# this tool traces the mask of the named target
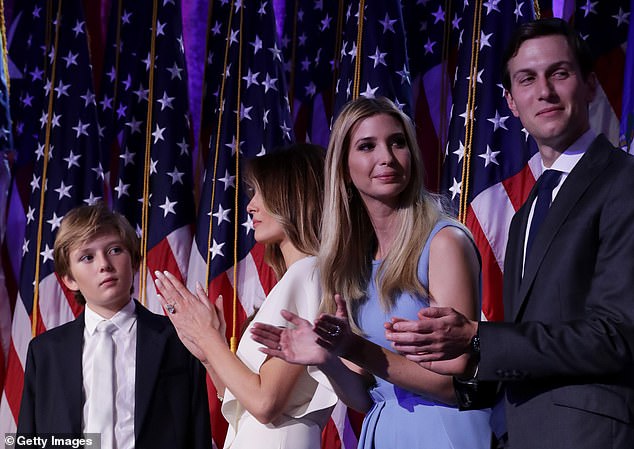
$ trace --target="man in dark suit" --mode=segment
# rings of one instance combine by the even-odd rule
[[[545,19],[520,26],[506,54],[504,83],[508,105],[538,144],[544,170],[528,198],[511,222],[504,266],[505,323],[473,322],[449,308],[430,308],[419,312],[420,321],[396,322],[387,329],[387,337],[408,357],[435,371],[460,376],[455,383],[459,401],[464,408],[486,405],[483,396],[491,392],[485,381],[494,381],[504,394],[509,442],[512,449],[536,449],[633,448],[634,438],[634,158],[614,148],[603,135],[595,136],[589,127],[588,106],[594,97],[597,84],[590,57],[576,33],[560,19]],[[465,353],[470,355],[466,370],[446,361]]]
[[[154,449],[158,448],[211,449],[210,421],[204,367],[184,348],[168,318],[150,312],[130,297],[134,272],[138,269],[140,257],[137,235],[124,217],[110,211],[103,205],[79,207],[66,214],[56,238],[54,259],[57,273],[67,287],[74,291],[76,299],[86,306],[84,312],[74,321],[50,330],[33,339],[29,346],[26,365],[23,394],[17,429],[19,434],[55,434],[59,438],[99,432],[103,449]],[[107,345],[100,343],[100,328],[109,328]],[[110,356],[109,368],[105,369],[102,360]]]

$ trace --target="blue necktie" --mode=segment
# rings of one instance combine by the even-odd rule
[[[539,178],[537,188],[537,197],[529,232],[526,250],[526,256],[528,256],[533,241],[548,212],[552,199],[552,192],[559,182],[562,172],[555,170],[545,170]]]

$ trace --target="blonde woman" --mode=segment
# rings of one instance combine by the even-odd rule
[[[358,448],[441,448],[489,449],[491,436],[488,411],[461,412],[456,409],[452,378],[428,371],[393,351],[385,336],[385,326],[397,319],[416,319],[419,310],[430,305],[452,307],[475,320],[479,309],[479,259],[470,236],[461,225],[443,214],[436,200],[424,190],[422,164],[411,121],[390,100],[360,98],[345,106],[334,124],[327,153],[325,197],[319,265],[323,292],[322,306],[325,313],[313,324],[287,311],[282,314],[296,326],[285,330],[257,324],[253,338],[269,347],[265,352],[293,363],[317,365],[329,377],[341,399],[351,407],[366,413]],[[466,364],[465,358],[443,363]]]
[[[225,392],[222,413],[230,424],[224,447],[234,449],[252,448],[277,449],[320,449],[321,433],[337,400],[337,396],[322,373],[267,356],[258,350],[258,345],[249,338],[242,338],[235,356],[225,342],[223,315],[208,300],[200,287],[194,296],[170,274],[157,273],[156,287],[161,291],[163,303],[183,342],[204,364],[218,392]],[[319,310],[320,290],[316,267],[323,196],[324,149],[313,145],[298,144],[289,148],[254,159],[249,165],[248,182],[254,194],[246,209],[252,217],[256,240],[266,245],[267,260],[280,278],[253,319],[275,326],[284,325],[285,321],[280,316],[280,309],[288,309],[307,320],[315,319]]]

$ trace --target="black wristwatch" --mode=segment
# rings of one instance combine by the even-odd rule
[[[476,333],[472,338],[470,342],[470,351],[471,355],[475,357],[479,362],[480,356],[480,347],[479,328]]]

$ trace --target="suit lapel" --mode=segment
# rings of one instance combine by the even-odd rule
[[[135,437],[138,438],[141,429],[150,404],[162,361],[164,349],[168,334],[165,330],[165,324],[159,320],[153,319],[152,313],[139,303],[135,301],[137,314],[137,335],[135,389]]]
[[[60,385],[54,387],[67,392],[66,402],[64,407],[67,411],[71,432],[79,434],[82,430],[83,412],[83,373],[82,362],[84,321],[84,313],[82,312],[70,325],[68,329],[69,333],[59,340],[62,346],[56,352],[60,358],[59,363],[62,371],[59,378]]]
[[[555,199],[547,216],[534,240],[531,251],[524,265],[524,273],[519,286],[519,291],[515,301],[513,301],[514,306],[513,319],[517,320],[519,314],[522,309],[537,273],[553,240],[566,219],[580,198],[594,180],[601,172],[609,159],[610,152],[605,150],[612,147],[603,136],[599,136],[591,145],[565,181]],[[521,226],[523,233],[519,235],[521,240],[525,234],[530,206],[528,206]],[[518,252],[523,255],[523,250]]]

